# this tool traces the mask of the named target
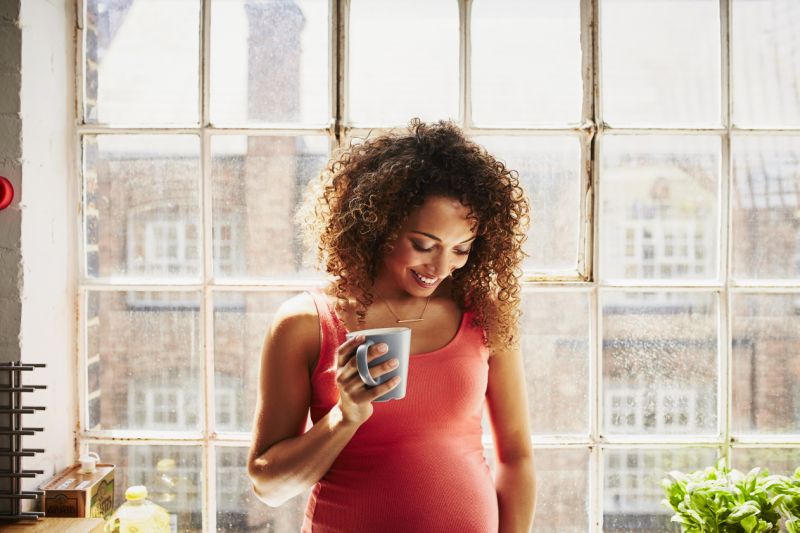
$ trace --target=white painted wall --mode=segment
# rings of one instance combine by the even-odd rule
[[[77,336],[77,231],[78,203],[75,155],[75,2],[71,0],[22,0],[21,5],[22,49],[21,105],[22,127],[22,180],[24,184],[20,207],[22,215],[21,236],[23,279],[20,337],[21,358],[22,362],[45,362],[47,367],[33,372],[28,378],[28,383],[45,383],[48,389],[26,395],[26,400],[32,404],[46,406],[46,411],[26,418],[26,425],[45,427],[45,432],[24,439],[25,447],[44,447],[45,453],[25,461],[25,468],[44,469],[44,475],[30,481],[28,488],[33,488],[72,463],[75,457],[75,432],[77,428]]]

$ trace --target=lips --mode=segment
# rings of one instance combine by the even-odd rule
[[[428,288],[435,286],[439,281],[437,277],[430,277],[422,275],[413,270],[411,270],[412,273],[417,282],[423,287]]]

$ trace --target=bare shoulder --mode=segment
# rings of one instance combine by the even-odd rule
[[[275,314],[275,320],[284,320],[288,319],[298,321],[308,320],[310,318],[316,320],[317,316],[316,306],[310,294],[304,291],[299,293],[284,301],[280,305]]]
[[[292,349],[302,351],[310,366],[311,360],[319,351],[319,320],[316,306],[311,295],[306,292],[301,292],[283,302],[277,309],[273,318],[270,330],[270,337],[292,346]]]

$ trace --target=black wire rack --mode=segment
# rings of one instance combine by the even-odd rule
[[[30,457],[44,452],[44,449],[24,448],[22,444],[22,437],[44,431],[39,427],[25,427],[22,422],[22,416],[44,410],[44,406],[28,406],[23,404],[22,395],[38,389],[46,389],[46,385],[31,385],[23,384],[22,376],[24,372],[29,372],[47,365],[13,362],[15,363],[0,363],[0,521],[38,520],[45,513],[36,511],[22,511],[23,500],[35,500],[44,495],[43,490],[22,490],[22,482],[24,478],[32,478],[39,474],[43,474],[43,470],[26,470],[22,468],[23,457]]]

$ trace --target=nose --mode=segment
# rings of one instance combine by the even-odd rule
[[[446,252],[441,252],[434,257],[432,264],[433,268],[433,272],[438,278],[443,278],[450,274],[452,267],[449,262],[449,259]]]

